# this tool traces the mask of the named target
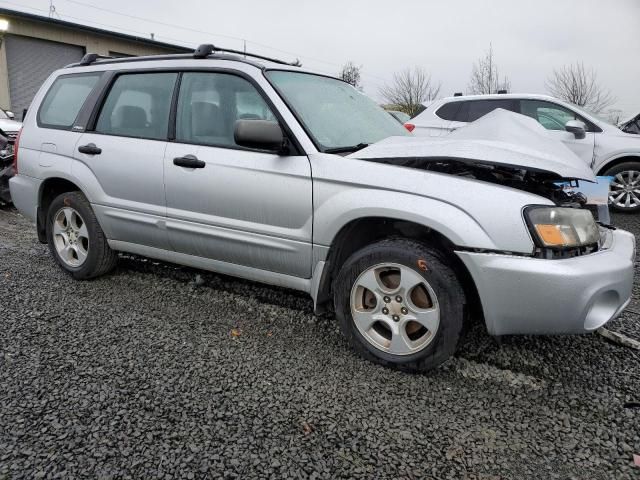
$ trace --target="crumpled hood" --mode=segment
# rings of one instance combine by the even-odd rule
[[[595,176],[590,167],[578,157],[561,142],[549,136],[544,128],[535,119],[501,109],[497,109],[477,120],[443,137],[390,137],[351,154],[349,158],[366,159],[404,158],[423,159],[452,159],[462,161],[506,166],[554,174],[564,179],[576,179],[595,182]]]

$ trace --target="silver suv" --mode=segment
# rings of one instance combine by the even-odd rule
[[[104,60],[89,53],[82,62],[54,72],[36,95],[22,128],[11,191],[17,209],[36,223],[39,240],[48,244],[54,260],[75,279],[89,279],[109,272],[116,264],[117,252],[127,252],[308,292],[318,311],[333,309],[347,339],[365,359],[413,372],[435,367],[454,353],[467,316],[483,318],[492,335],[575,333],[591,332],[619,314],[630,300],[636,241],[630,233],[597,224],[582,195],[565,190],[556,182],[594,180],[593,173],[558,141],[542,142],[535,122],[515,114],[505,123],[520,140],[528,138],[541,149],[464,137],[432,142],[415,138],[389,114],[345,82],[264,58],[258,63],[203,44],[193,54]]]

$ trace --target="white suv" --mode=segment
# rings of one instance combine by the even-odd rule
[[[426,109],[410,121],[414,135],[437,137],[464,126],[494,110],[500,108],[532,117],[548,130],[549,134],[565,143],[574,153],[588,164],[596,174],[614,177],[611,184],[610,203],[615,210],[630,212],[640,211],[640,136],[626,133],[573,105],[549,96],[528,94],[498,94],[494,95],[461,96],[445,98],[426,105]]]

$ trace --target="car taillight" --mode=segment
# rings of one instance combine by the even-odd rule
[[[415,125],[410,123],[405,123],[404,126],[409,132],[413,132],[414,128],[415,130]]]
[[[22,127],[18,132],[18,133],[15,139],[13,155],[14,155],[13,164],[14,174],[18,175],[18,153],[20,136],[22,131]]]

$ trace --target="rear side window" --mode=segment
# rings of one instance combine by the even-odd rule
[[[145,73],[143,74],[127,74],[119,76],[114,83],[101,109],[95,129],[96,133],[101,133],[121,136],[154,139],[167,139],[171,101],[177,73]]]
[[[61,76],[56,79],[44,98],[38,113],[38,124],[43,127],[62,128],[70,128],[73,124],[82,106],[100,77],[101,73],[94,74],[72,75]]]
[[[457,114],[460,109],[460,107],[463,102],[458,101],[454,102],[450,102],[442,106],[436,111],[436,115],[440,118],[444,120],[454,121],[460,121],[455,118]]]
[[[494,110],[500,108],[510,111],[517,112],[516,101],[509,99],[503,100],[484,100],[470,101],[469,103],[468,122],[472,122],[480,118]]]

